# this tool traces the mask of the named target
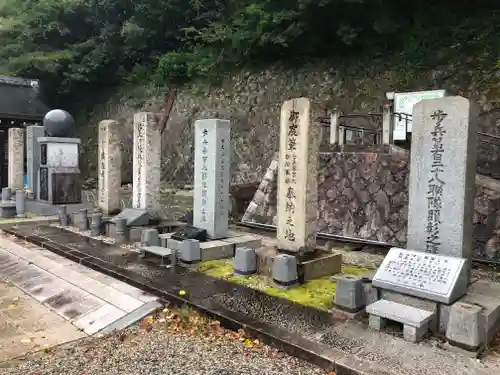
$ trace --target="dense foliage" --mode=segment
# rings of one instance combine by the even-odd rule
[[[391,0],[0,0],[0,74],[41,78],[50,97],[67,100],[75,95],[90,94],[96,90],[131,79],[149,79],[162,84],[168,81],[176,83],[199,77],[217,78],[242,65],[267,63],[278,60],[291,62],[316,57],[343,59],[390,54],[402,59],[417,70],[448,60],[451,53],[497,64],[500,59],[500,36],[494,33],[500,22],[500,7],[495,1],[439,0],[417,0],[410,2]]]

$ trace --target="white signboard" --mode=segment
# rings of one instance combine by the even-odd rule
[[[466,267],[466,259],[451,257],[430,253],[413,251],[397,248],[392,248],[387,255],[373,278],[373,286],[427,299],[444,303],[449,303],[465,294],[467,286]]]
[[[393,140],[406,140],[406,132],[412,132],[412,127],[411,116],[409,121],[404,114],[411,115],[415,104],[422,100],[429,99],[435,99],[444,97],[446,94],[445,90],[434,90],[430,91],[425,91],[405,93],[394,93],[394,101],[393,112],[396,113],[403,114],[400,119],[397,115],[394,116],[393,135]]]

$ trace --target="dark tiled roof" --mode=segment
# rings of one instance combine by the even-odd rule
[[[41,120],[48,110],[48,109],[39,97],[39,82],[36,80],[30,80],[19,78],[0,76],[0,117],[18,118],[24,120]]]

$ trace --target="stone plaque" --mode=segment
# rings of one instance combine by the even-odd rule
[[[278,241],[278,248],[285,250],[297,252],[302,249],[306,250],[314,248],[315,244],[317,228],[317,206],[318,202],[317,189],[317,170],[319,146],[320,142],[318,126],[311,124],[311,102],[306,98],[291,99],[284,103],[281,110],[279,164],[277,201],[278,219],[277,237]]]
[[[34,125],[26,127],[26,151],[27,173],[27,186],[34,194],[34,196],[37,196],[38,182],[38,170],[40,166],[40,145],[37,139],[44,136],[44,130],[43,126],[38,126]]]
[[[155,114],[148,112],[142,112],[134,114],[133,166],[133,208],[147,209],[151,216],[159,215],[160,210],[159,200],[160,196],[161,162],[161,132]]]
[[[465,294],[467,290],[467,263],[465,259],[396,248],[392,248],[387,255],[373,278],[372,284],[376,287],[447,304],[452,303]]]
[[[144,209],[127,208],[121,212],[117,215],[113,217],[110,221],[115,224],[118,219],[126,219],[127,226],[144,226],[149,225],[150,219],[148,212]]]
[[[413,130],[411,151],[407,248],[431,253],[466,258],[470,263],[471,257],[475,186],[475,178],[477,139],[477,107],[462,97],[446,97],[441,99],[424,100],[415,105],[413,115]]]
[[[208,237],[213,239],[226,237],[228,229],[229,195],[230,173],[230,154],[231,150],[230,139],[230,120],[207,119],[195,121],[195,160],[194,193],[193,226],[207,230]]]

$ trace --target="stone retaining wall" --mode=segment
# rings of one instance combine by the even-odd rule
[[[389,153],[348,152],[321,153],[318,180],[318,213],[319,231],[339,235],[378,241],[404,247],[406,243],[408,200],[409,166],[409,153],[393,146]],[[490,260],[500,260],[500,182],[477,174],[476,183],[475,213],[473,218],[474,228],[474,257]],[[277,165],[275,161],[264,180],[248,208],[243,220],[276,225],[276,175]]]

